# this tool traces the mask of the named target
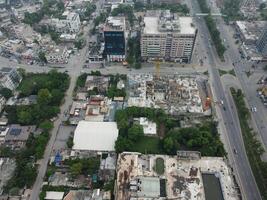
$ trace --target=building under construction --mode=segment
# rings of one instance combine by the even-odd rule
[[[167,112],[174,115],[184,113],[203,113],[210,108],[206,105],[206,101],[208,94],[206,85],[206,81],[200,78],[193,76],[169,75],[161,76],[149,74],[132,74],[128,76],[129,84],[129,91],[128,106],[147,107],[159,108],[163,109]]]
[[[194,152],[182,152],[182,159],[181,157],[181,153],[176,156],[144,154],[131,152],[124,152],[119,155],[117,163],[117,178],[115,182],[115,200],[167,200],[165,199],[197,200],[213,199],[219,200],[223,199],[232,200],[240,200],[239,193],[230,170],[222,157],[197,157]]]

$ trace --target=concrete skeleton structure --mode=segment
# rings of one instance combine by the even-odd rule
[[[48,52],[46,56],[47,62],[50,64],[66,64],[68,63],[68,59],[70,54],[68,51],[66,45],[65,47],[53,49],[53,50]]]
[[[81,24],[79,16],[79,14],[73,12],[67,11],[65,11],[62,15],[62,19],[56,18],[52,18],[50,22],[51,25],[55,27],[56,31],[63,33],[75,33],[79,32]]]
[[[197,32],[197,29],[194,27],[192,17],[178,17],[178,15],[172,13],[168,10],[162,12],[156,16],[144,16],[144,26],[142,30],[141,37],[141,55],[144,60],[158,59],[177,62],[181,62],[190,63],[191,59],[194,49]]]
[[[128,101],[128,106],[147,107],[162,108],[167,112],[171,114],[176,114],[189,112],[190,113],[204,113],[202,100],[206,99],[206,97],[200,95],[200,86],[198,85],[196,77],[190,76],[169,75],[157,77],[150,74],[129,74],[128,77],[129,96]]]
[[[255,44],[260,37],[263,31],[264,31],[264,27],[267,25],[266,21],[255,21],[251,22],[245,21],[236,21],[235,23],[237,32],[238,32],[242,41],[245,45]]]
[[[209,184],[203,181],[206,175],[212,175],[216,180],[218,184],[218,188],[212,188],[218,190],[218,192],[212,199],[219,199],[218,196],[228,200],[238,200],[239,198],[233,178],[230,169],[221,157],[199,157],[194,159],[190,159],[190,154],[195,152],[190,152],[188,157],[181,158],[177,156],[159,155],[144,155],[139,153],[129,152],[124,152],[119,155],[117,163],[117,178],[115,186],[115,200],[124,200],[133,199],[138,200],[145,199],[149,200],[180,199],[203,200],[213,192],[211,188],[204,187]],[[159,175],[155,168],[157,160],[161,160],[163,163],[163,173]]]
[[[265,58],[267,55],[267,24],[263,29],[262,33],[259,38],[257,42],[257,48],[259,51],[259,53],[260,51]]]
[[[13,90],[18,86],[22,79],[21,75],[18,73],[16,69],[7,67],[4,67],[0,69],[0,87],[4,87],[9,89],[12,90]]]
[[[5,105],[6,101],[5,96],[4,98],[1,94],[0,96],[0,113],[2,111]]]

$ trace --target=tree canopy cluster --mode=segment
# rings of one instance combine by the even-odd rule
[[[140,142],[141,140],[145,139],[143,131],[143,129],[140,125],[136,124],[133,123],[133,118],[144,117],[148,118],[148,119],[157,123],[158,127],[163,123],[166,129],[170,129],[176,126],[177,126],[181,125],[175,121],[177,120],[172,119],[170,116],[166,115],[164,111],[159,109],[148,108],[132,107],[126,107],[128,108],[122,110],[118,110],[115,115],[115,119],[117,123],[117,125],[119,129],[119,136],[116,142],[115,147],[115,148],[117,152],[128,151],[138,151],[140,150],[136,149],[136,144]]]
[[[119,89],[117,88],[117,84],[120,80],[121,79],[125,81],[126,80],[126,76],[117,74],[115,75],[109,75],[110,79],[109,83],[109,87],[107,91],[107,95],[109,98],[120,97],[124,97],[126,96],[126,92],[125,88],[121,89]]]
[[[98,157],[91,157],[89,158],[79,159],[79,158],[72,160],[64,160],[64,164],[70,166],[70,171],[73,177],[75,177],[81,174],[85,175],[86,176],[90,175],[91,177],[94,173],[95,175],[98,171],[100,166],[100,158]]]
[[[8,118],[10,123],[19,123],[24,125],[39,124],[56,116],[59,111],[59,106],[61,102],[64,97],[64,91],[68,88],[69,82],[69,76],[65,73],[60,73],[53,70],[46,74],[27,74],[23,80],[18,88],[20,92],[20,97],[23,97],[31,95],[37,95],[37,103],[30,105],[8,106],[5,107],[5,110],[8,114]]]
[[[215,123],[207,123],[199,127],[183,128],[170,130],[165,137],[163,141],[163,149],[166,153],[171,154],[176,154],[177,150],[181,149],[186,150],[193,150],[200,151],[202,156],[224,156],[226,153],[224,149],[223,145],[220,140],[219,136],[217,132],[216,125],[213,124]]]
[[[9,99],[12,95],[13,97],[12,91],[10,89],[6,88],[1,88],[0,91],[0,96],[1,94],[4,98],[5,96],[5,99]]]
[[[140,69],[141,67],[141,53],[140,40],[138,35],[137,38],[129,38],[128,41],[128,45],[127,43],[128,48],[127,59],[126,59],[129,64],[130,65],[137,69]]]
[[[181,3],[171,4],[162,3],[160,4],[145,4],[141,2],[135,2],[134,7],[134,8],[136,11],[153,10],[169,10],[174,13],[178,13],[185,14],[183,15],[189,14],[189,10],[190,11],[186,4],[179,4]]]
[[[159,109],[133,107],[129,107],[123,110],[118,110],[115,115],[115,119],[117,123],[119,130],[119,136],[116,142],[115,146],[116,152],[129,151],[140,151],[135,147],[138,147],[138,143],[142,140],[146,140],[147,139],[144,135],[142,126],[137,124],[133,123],[133,118],[146,117],[151,120],[157,123],[158,130],[161,125],[165,125],[165,135],[160,141],[158,148],[158,153],[164,153],[173,155],[176,154],[177,150],[193,150],[200,151],[202,155],[207,156],[223,156],[226,154],[223,145],[220,140],[217,131],[217,125],[212,122],[207,122],[202,125],[197,127],[185,128],[179,128],[180,124],[174,119],[163,111]],[[150,152],[148,148],[148,152]]]
[[[119,4],[120,5],[116,8],[112,10],[111,14],[112,16],[116,16],[121,15],[126,16],[131,26],[133,26],[135,18],[134,14],[134,10],[132,6],[131,5]]]
[[[74,46],[78,49],[82,49],[84,47],[85,43],[85,39],[83,38],[79,38],[74,42]]]
[[[95,13],[96,7],[96,5],[92,3],[87,2],[89,3],[86,4],[86,8],[84,13],[80,14],[81,21],[86,20],[84,19],[89,19],[91,16],[94,11]]]
[[[240,20],[242,18],[242,14],[240,12],[241,1],[239,0],[232,1],[230,0],[224,0],[224,3],[222,11],[223,14],[226,15],[226,19],[229,20]]]
[[[92,33],[94,33],[96,29],[96,27],[100,24],[105,22],[109,14],[110,13],[105,12],[101,12],[99,16],[97,16],[94,20],[94,28],[92,29]]]
[[[45,0],[43,1],[43,5],[42,7],[39,11],[31,13],[27,12],[25,12],[23,22],[32,26],[33,25],[38,23],[42,20],[45,15],[49,16],[60,17],[64,11],[64,5],[63,1],[49,0]]]
[[[209,13],[209,15],[204,17],[205,21],[212,39],[216,49],[218,55],[223,61],[224,57],[224,53],[226,49],[222,42],[220,35],[220,33],[217,28],[215,22],[210,14],[210,9],[207,4],[206,0],[198,0],[199,5],[202,12],[205,13]]]

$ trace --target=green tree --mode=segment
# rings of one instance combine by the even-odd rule
[[[60,105],[61,102],[64,97],[64,94],[61,90],[57,89],[52,89],[51,94],[52,97],[51,100],[50,104],[53,105]]]
[[[123,152],[124,151],[131,150],[133,147],[133,142],[122,136],[119,136],[115,143],[115,149],[117,153]]]
[[[174,148],[174,142],[172,138],[173,137],[168,137],[164,139],[163,144],[164,151],[169,154],[171,154],[173,152]]]
[[[93,3],[88,3],[86,6],[86,10],[84,14],[86,18],[87,17],[90,17],[92,13],[96,10],[96,5],[92,4]]]
[[[52,30],[50,30],[49,33],[52,40],[57,44],[60,42],[60,35],[56,32]]]
[[[144,133],[143,128],[141,125],[135,124],[130,128],[129,127],[128,134],[128,138],[133,141],[138,141],[143,135],[144,137]]]
[[[266,8],[266,3],[262,3],[259,5],[259,9],[262,10]]]
[[[82,49],[85,43],[85,40],[82,38],[80,38],[74,42],[74,46],[78,49]]]
[[[44,132],[49,132],[53,127],[53,125],[50,121],[46,120],[42,122],[39,126]]]
[[[74,144],[73,141],[73,137],[69,137],[67,143],[67,147],[71,149],[72,148]]]
[[[18,122],[22,124],[27,124],[27,125],[32,123],[33,118],[30,112],[30,111],[23,110],[19,112],[18,113]]]
[[[0,91],[0,96],[1,94],[4,98],[5,96],[5,99],[8,99],[13,96],[12,91],[10,89],[6,88],[1,88]]]
[[[141,62],[139,61],[137,62],[136,62],[134,66],[136,70],[137,69],[141,69]]]
[[[70,167],[71,173],[74,177],[75,177],[80,174],[81,174],[82,170],[82,166],[83,167],[81,162],[76,163],[72,164],[71,169]]]
[[[38,55],[39,58],[41,62],[47,63],[47,59],[45,53],[42,51],[40,51]]]
[[[48,89],[41,89],[38,91],[37,100],[38,104],[43,105],[48,105],[50,102],[52,98],[52,96]]]

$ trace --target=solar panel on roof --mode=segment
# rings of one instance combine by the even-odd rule
[[[15,128],[10,131],[10,135],[18,136],[21,132],[21,129]]]

